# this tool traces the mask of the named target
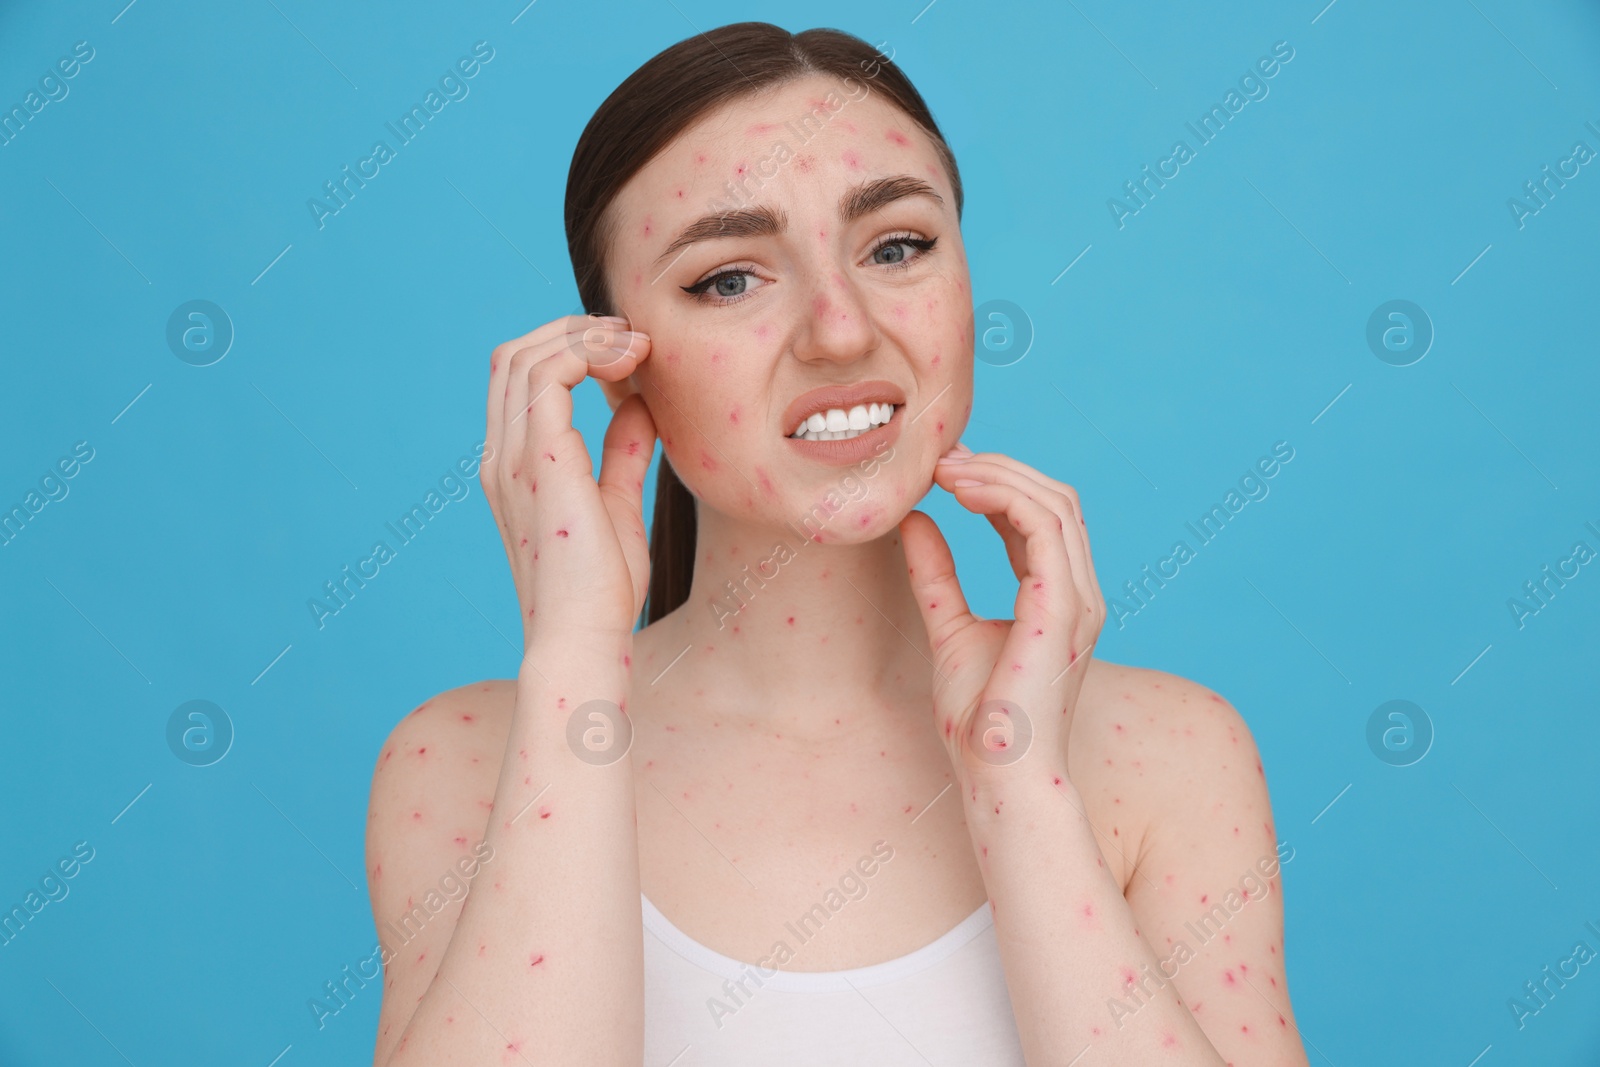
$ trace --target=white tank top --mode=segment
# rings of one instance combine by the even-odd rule
[[[822,972],[776,971],[723,956],[679,931],[646,897],[641,896],[644,928],[645,1064],[649,1067],[799,1067],[865,1065],[873,1067],[1024,1066],[988,903],[930,944],[895,959],[862,968]],[[786,929],[780,939],[798,955],[804,931]]]

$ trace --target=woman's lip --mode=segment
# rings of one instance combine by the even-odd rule
[[[899,436],[901,424],[904,420],[904,405],[899,405],[889,422],[869,429],[852,438],[812,441],[791,436],[784,439],[805,459],[830,465],[848,465],[875,456],[884,445],[892,445]]]
[[[854,407],[876,403],[893,405],[898,408],[905,404],[905,393],[891,382],[875,379],[859,382],[848,386],[834,385],[813,389],[795,399],[784,412],[782,426],[786,434],[791,432],[809,415],[835,408],[848,411]]]

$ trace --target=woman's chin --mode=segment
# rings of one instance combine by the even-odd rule
[[[829,508],[826,503],[815,503],[808,509],[802,504],[788,520],[779,520],[789,534],[815,544],[839,546],[865,544],[894,533],[910,508],[890,503],[878,492]]]

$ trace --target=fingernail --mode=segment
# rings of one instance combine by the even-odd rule
[[[958,442],[952,447],[952,451],[963,453],[967,455],[973,455],[972,451],[965,444],[958,440]]]
[[[985,484],[981,481],[970,479],[957,479],[952,484],[957,487],[977,487]]]
[[[939,458],[938,463],[940,464],[959,463],[968,461],[971,457],[970,453],[968,454],[948,454]]]

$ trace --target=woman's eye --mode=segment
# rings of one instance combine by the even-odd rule
[[[907,242],[896,242],[879,247],[874,254],[876,260],[881,263],[888,264],[903,262],[908,257]]]
[[[732,302],[751,292],[751,279],[755,275],[749,270],[725,270],[692,285],[683,287],[684,291],[697,299],[718,303]]]
[[[936,243],[937,238],[924,239],[907,236],[902,236],[884,242],[874,249],[870,258],[875,264],[897,268],[906,267],[920,255],[931,250]]]
[[[748,274],[741,272],[733,274],[725,274],[715,278],[713,288],[718,295],[726,297],[736,296],[746,291]]]

